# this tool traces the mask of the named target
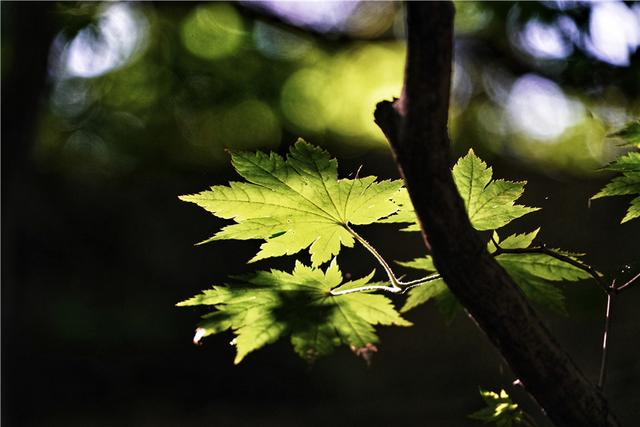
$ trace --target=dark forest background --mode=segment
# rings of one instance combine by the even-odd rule
[[[176,308],[174,304],[229,276],[257,268],[291,267],[293,259],[270,260],[246,267],[258,242],[225,242],[193,247],[224,224],[193,206],[178,201],[177,196],[235,179],[225,148],[284,151],[299,135],[337,155],[344,176],[364,165],[363,173],[396,178],[397,172],[382,134],[371,121],[375,102],[400,94],[404,51],[401,4],[389,2],[288,3],[265,1],[232,3],[36,3],[2,2],[2,423],[6,426],[280,426],[293,425],[448,426],[479,425],[465,416],[483,406],[477,388],[505,388],[545,426],[544,419],[523,391],[511,385],[514,377],[470,319],[460,314],[450,325],[431,303],[408,314],[415,327],[381,330],[382,347],[370,367],[344,349],[310,367],[293,353],[285,340],[252,354],[239,366],[234,367],[230,333],[208,338],[201,347],[190,343],[200,310]],[[608,134],[640,114],[640,5],[629,2],[593,4],[553,1],[518,3],[456,2],[455,68],[450,127],[456,156],[472,148],[494,167],[495,177],[529,181],[522,202],[544,209],[512,224],[507,231],[528,231],[541,225],[541,240],[549,245],[588,253],[586,260],[619,282],[640,270],[640,221],[618,224],[629,200],[617,198],[587,202],[611,176],[596,170],[623,151]],[[637,309],[640,293],[635,289],[616,302],[606,394],[624,425],[634,425],[640,417],[640,326]],[[605,297],[593,283],[566,284],[568,318],[540,309],[551,328],[592,379],[598,374]],[[372,226],[365,234],[390,259],[405,260],[423,254],[421,238],[389,226]],[[367,254],[357,249],[342,252],[341,265],[355,275],[369,272],[373,265]]]

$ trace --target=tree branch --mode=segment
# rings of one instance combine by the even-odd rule
[[[618,294],[625,290],[629,289],[632,284],[636,283],[640,283],[639,278],[640,280],[640,273],[638,273],[632,278],[628,281],[619,287],[618,288],[614,288],[616,294]]]
[[[452,178],[447,125],[450,90],[453,34],[453,4],[449,2],[407,2],[407,54],[404,86],[400,100],[379,103],[375,113],[375,120],[389,140],[401,174],[404,179],[421,226],[424,241],[431,249],[435,265],[451,290],[501,353],[512,369],[554,422],[560,426],[619,426],[618,422],[608,409],[607,403],[597,387],[588,380],[547,329],[513,281],[488,252],[484,243],[472,227]]]

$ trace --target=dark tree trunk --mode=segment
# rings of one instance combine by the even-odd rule
[[[389,140],[420,222],[425,243],[431,249],[435,264],[451,290],[501,353],[514,372],[556,425],[569,427],[586,426],[598,427],[619,425],[599,390],[584,375],[547,329],[513,281],[488,252],[485,244],[471,225],[451,175],[449,141],[447,127],[451,74],[454,8],[451,2],[407,2],[407,54],[404,86],[401,98],[392,103],[387,101],[378,104],[375,114],[376,121]]]

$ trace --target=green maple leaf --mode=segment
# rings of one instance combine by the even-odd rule
[[[452,171],[454,181],[461,196],[473,227],[478,230],[495,230],[522,216],[540,209],[516,204],[516,200],[523,194],[525,182],[513,182],[500,179],[492,180],[492,168],[475,155],[472,149],[467,155],[459,159]],[[414,223],[409,227],[405,228],[404,231],[419,231],[412,205],[407,194],[397,194],[394,199],[401,207],[399,211],[382,222]]]
[[[400,312],[404,313],[434,298],[440,311],[448,321],[452,321],[461,307],[457,300],[449,290],[443,279],[436,279],[417,287],[413,288],[408,291],[408,297]],[[403,267],[425,271],[429,273],[435,273],[436,269],[431,256],[426,256],[409,261],[397,263]]]
[[[494,423],[499,427],[510,427],[524,423],[525,417],[524,413],[517,404],[513,402],[505,390],[502,390],[498,393],[481,389],[480,393],[487,407],[469,415],[470,418],[482,421],[486,423]]]
[[[348,224],[363,225],[373,223],[397,211],[399,206],[391,199],[403,187],[400,180],[376,182],[376,177],[371,176],[353,179],[337,179],[337,161],[331,158],[327,152],[300,140],[291,148],[286,159],[276,154],[237,152],[232,153],[232,163],[237,172],[249,182],[231,182],[229,186],[214,186],[209,190],[193,195],[180,196],[181,200],[192,202],[221,218],[232,219],[237,223],[225,227],[206,242],[225,239],[258,239],[265,240],[257,254],[250,262],[270,257],[294,254],[309,247],[312,265],[320,265],[339,253],[341,246],[353,247],[354,239]]]
[[[525,295],[532,301],[548,307],[557,312],[566,314],[563,291],[550,282],[575,281],[591,278],[589,274],[573,265],[546,254],[538,253],[504,253],[497,256],[496,260],[507,272],[520,287]],[[500,247],[504,249],[520,249],[529,248],[540,229],[537,229],[529,233],[517,234],[509,236],[499,243]],[[578,255],[558,250],[555,251],[567,256],[577,257]],[[494,245],[491,241],[488,246],[490,251],[495,250]],[[494,241],[499,242],[498,234],[494,233]]]
[[[492,168],[475,155],[473,150],[469,150],[468,154],[457,162],[453,169],[453,178],[463,199],[468,214],[472,224],[477,230],[494,230],[503,226],[515,219],[539,209],[515,204],[516,200],[523,194],[525,182],[514,182],[502,180],[492,180]]]
[[[618,159],[603,169],[622,173],[623,174],[614,178],[591,199],[595,199],[612,196],[631,195],[639,195],[631,200],[631,204],[621,222],[623,223],[640,216],[640,152],[630,152],[618,158]]]
[[[626,214],[623,218],[621,222],[625,222],[630,220],[636,218],[640,217],[640,197],[635,197],[631,202]]]
[[[292,273],[275,270],[258,272],[251,276],[239,278],[237,282],[226,286],[217,286],[177,305],[182,306],[208,305],[214,307],[214,311],[204,316],[198,328],[198,338],[232,329],[236,337],[232,342],[236,345],[237,353],[234,363],[239,363],[247,354],[279,339],[284,336],[290,335],[294,350],[305,359],[311,360],[329,353],[337,346],[343,344],[349,346],[355,353],[366,356],[366,351],[375,351],[374,345],[379,341],[373,325],[389,325],[408,326],[412,324],[400,316],[387,297],[366,293],[353,293],[334,296],[329,293],[333,289],[343,289],[368,284],[373,274],[353,282],[342,283],[342,275],[335,260],[325,270],[309,267],[297,262]]]
[[[569,281],[576,281],[591,278],[588,273],[566,262],[542,253],[504,253],[496,256],[496,260],[507,272],[530,300],[560,313],[566,313],[563,292],[552,282]],[[435,298],[441,309],[449,318],[454,315],[460,307],[455,298],[449,291],[444,282],[437,280],[409,290],[409,297],[400,312],[405,312],[431,299]],[[494,232],[493,239],[504,249],[522,249],[530,247],[540,229],[527,233],[510,235],[500,242],[498,234]],[[431,273],[436,271],[430,256],[398,264],[411,268],[423,270]],[[496,248],[492,241],[488,243],[488,251],[493,252]],[[574,257],[578,255],[556,250],[561,254]]]
[[[544,280],[553,281],[575,281],[591,277],[587,272],[573,265],[544,253],[503,253],[496,257],[497,261],[508,271],[516,267]],[[502,249],[521,249],[528,248],[539,231],[537,228],[533,232],[508,236],[503,242],[499,242],[498,234],[494,232],[494,238]],[[568,252],[556,249],[554,251],[564,255],[576,258],[582,254],[572,254]],[[493,243],[489,243],[489,249],[493,248]]]
[[[636,172],[640,172],[640,152],[631,151],[619,157],[614,161],[601,169],[615,172],[630,173]]]
[[[616,132],[609,135],[609,136],[623,139],[625,141],[623,145],[634,145],[640,147],[640,120],[636,120],[629,123],[622,129]]]
[[[399,231],[412,232],[419,232],[420,228],[417,222],[417,218],[407,190],[404,188],[392,197],[392,199],[399,207],[396,213],[379,221],[382,223],[405,223],[409,225]]]
[[[595,195],[591,199],[613,196],[636,195],[638,197],[633,198],[627,211],[620,223],[626,222],[632,219],[640,217],[640,152],[635,152],[631,151],[621,156],[611,163],[603,168],[603,170],[623,173],[621,175],[614,178],[602,189]],[[640,120],[636,120],[628,124],[621,130],[609,136],[621,138],[625,141],[624,146],[634,146],[640,149]]]
[[[432,299],[434,299],[440,312],[449,323],[453,320],[462,307],[456,298],[449,290],[443,279],[436,279],[416,288],[410,289],[408,297],[400,312],[404,313]]]

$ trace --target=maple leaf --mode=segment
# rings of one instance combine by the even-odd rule
[[[467,155],[459,159],[452,171],[453,177],[458,190],[463,200],[470,220],[474,228],[478,230],[495,230],[524,215],[539,210],[539,208],[531,207],[515,204],[516,200],[523,194],[525,182],[513,182],[500,179],[492,180],[492,168],[475,155],[472,149]],[[394,196],[394,201],[402,208],[395,214],[380,222],[399,223],[412,223],[412,225],[404,229],[404,231],[419,231],[414,211],[407,194],[406,190]]]
[[[576,281],[591,278],[587,272],[573,265],[544,253],[503,253],[496,256],[496,260],[507,272],[520,287],[525,295],[532,301],[548,307],[559,313],[566,314],[564,296],[560,289],[549,282]],[[510,235],[500,243],[498,233],[494,232],[493,241],[497,242],[502,249],[524,249],[530,247],[533,241],[539,232],[539,228],[529,233]],[[573,254],[557,249],[557,253],[575,258],[581,254]],[[491,241],[488,246],[490,253],[496,248]]]
[[[232,163],[237,172],[249,182],[231,182],[229,186],[214,186],[209,190],[197,194],[181,196],[181,200],[192,202],[221,218],[232,219],[237,223],[225,227],[206,242],[225,239],[260,239],[265,240],[256,256],[250,262],[270,257],[294,254],[309,247],[312,265],[317,266],[329,260],[339,252],[342,246],[353,247],[354,237],[349,228],[349,224],[362,225],[370,224],[397,211],[399,206],[391,199],[403,187],[400,180],[377,181],[375,176],[351,179],[337,179],[337,161],[331,158],[327,152],[300,139],[291,148],[286,159],[277,154],[232,152]]]
[[[492,168],[475,155],[473,150],[469,150],[468,154],[457,162],[453,169],[453,178],[465,204],[466,209],[472,224],[477,230],[493,230],[501,227],[513,220],[538,209],[515,204],[516,200],[523,194],[525,182],[512,182],[499,179],[492,181]]]
[[[253,275],[237,279],[236,283],[215,287],[177,305],[186,306],[208,305],[214,307],[214,311],[204,316],[197,329],[199,338],[231,329],[236,336],[232,342],[236,347],[237,353],[234,363],[239,363],[247,354],[279,339],[284,336],[290,335],[294,350],[305,359],[311,360],[329,353],[337,346],[343,344],[351,348],[356,354],[368,357],[379,341],[373,325],[387,325],[410,326],[411,323],[402,318],[394,308],[389,299],[384,296],[367,293],[353,293],[334,296],[330,294],[330,290],[354,287],[354,282],[342,283],[342,275],[334,258],[325,271],[297,262],[292,273],[275,270],[258,272]],[[358,286],[369,283],[372,274],[356,281]]]
[[[608,165],[602,168],[603,170],[626,173],[640,172],[640,152],[631,151],[619,157],[614,161]]]
[[[623,139],[624,143],[621,145],[634,146],[640,147],[640,120],[636,120],[628,123],[625,127],[618,131],[609,135],[609,136]]]
[[[559,313],[566,313],[564,301],[564,296],[559,288],[555,286],[550,282],[586,280],[591,277],[587,272],[573,265],[546,254],[538,253],[503,253],[496,256],[496,260],[508,273],[522,290],[526,297],[532,301],[550,308]],[[400,312],[405,312],[433,298],[435,299],[443,313],[450,319],[460,308],[458,302],[448,289],[443,281],[437,280],[409,290],[409,297]],[[509,235],[501,243],[498,234],[494,232],[493,239],[502,249],[522,249],[530,247],[540,229],[528,233]],[[427,256],[407,262],[399,262],[402,266],[431,272],[435,271],[431,257]],[[496,248],[493,242],[488,242],[488,252],[493,252]],[[577,257],[577,254],[570,254],[560,250],[555,251],[567,256]]]
[[[480,420],[486,423],[493,422],[499,427],[510,427],[524,423],[525,417],[524,413],[517,404],[513,402],[505,390],[502,390],[498,393],[481,389],[480,393],[487,407],[469,415],[470,418]]]
[[[420,286],[413,288],[408,291],[408,297],[400,312],[404,313],[434,298],[440,311],[448,321],[452,321],[460,308],[458,301],[449,290],[442,278],[430,281]],[[411,261],[397,262],[401,266],[408,268],[420,270],[430,273],[437,272],[431,256],[424,256],[426,257],[417,258]]]
[[[629,152],[602,169],[617,172],[622,172],[622,175],[615,177],[603,188],[595,195],[590,199],[595,199],[612,196],[631,195],[639,195],[633,198],[627,212],[621,221],[623,223],[635,218],[640,217],[640,152]]]
[[[602,168],[603,170],[622,173],[622,175],[615,177],[603,188],[595,195],[590,199],[595,199],[612,196],[636,195],[638,197],[633,198],[627,211],[620,223],[624,223],[632,219],[640,217],[640,152],[631,151],[619,157],[614,161],[608,165]],[[608,136],[621,138],[624,141],[623,146],[634,146],[640,149],[640,119],[627,124],[623,129]]]
[[[415,212],[407,190],[403,188],[391,198],[398,206],[398,210],[393,214],[378,221],[381,223],[405,223],[409,225],[399,231],[412,232],[419,232],[420,228],[417,222],[417,217]]]

